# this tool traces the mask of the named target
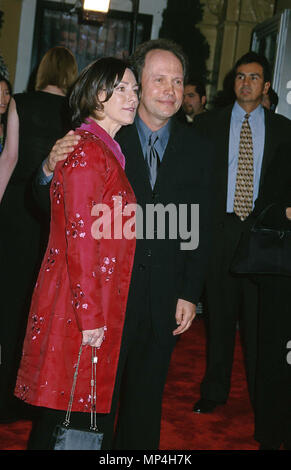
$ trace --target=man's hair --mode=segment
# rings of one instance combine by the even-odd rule
[[[146,42],[139,45],[134,53],[130,58],[130,62],[133,64],[137,71],[139,83],[141,82],[141,78],[146,56],[150,51],[158,49],[168,51],[174,54],[178,59],[181,63],[183,68],[184,82],[187,78],[188,70],[188,59],[180,46],[171,40],[160,38],[161,39],[150,40]]]
[[[279,100],[278,94],[275,91],[272,87],[270,87],[267,94],[269,96],[270,104],[270,109],[274,111],[275,111],[276,107],[277,107]]]
[[[73,87],[69,100],[73,115],[72,120],[75,127],[79,126],[90,116],[95,116],[98,120],[98,113],[104,109],[103,103],[109,100],[114,92],[114,88],[119,85],[123,77],[125,70],[128,68],[136,75],[134,70],[130,64],[120,59],[112,57],[103,57],[93,62],[83,69]],[[101,92],[105,92],[105,99],[101,102],[98,96]]]
[[[185,86],[189,85],[191,86],[195,86],[197,92],[200,98],[200,99],[204,96],[206,96],[206,89],[205,85],[201,80],[193,78],[189,78],[186,83],[185,81]]]
[[[235,74],[236,74],[237,68],[242,65],[244,65],[252,63],[257,63],[262,66],[263,70],[263,76],[264,82],[270,82],[271,80],[271,71],[269,63],[267,59],[262,55],[255,53],[257,52],[250,51],[242,56],[236,63],[234,67]]]
[[[43,90],[46,86],[51,85],[56,86],[62,90],[66,94],[74,82],[77,77],[78,69],[76,61],[74,56],[70,50],[62,46],[58,46],[48,50],[42,59],[38,68],[35,89],[38,90]]]

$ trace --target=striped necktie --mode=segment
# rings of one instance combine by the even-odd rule
[[[160,165],[160,161],[158,153],[155,147],[155,145],[159,137],[157,135],[151,134],[149,137],[148,145],[147,148],[146,159],[148,167],[149,174],[149,178],[152,189],[154,188],[155,183],[159,166]]]
[[[238,168],[237,169],[235,193],[234,200],[234,212],[242,221],[246,219],[252,210],[253,202],[253,181],[254,177],[253,160],[253,149],[252,134],[249,122],[249,114],[246,114],[241,128],[239,148]]]

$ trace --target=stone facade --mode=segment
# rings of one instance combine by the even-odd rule
[[[204,15],[203,20],[199,26],[202,32],[207,39],[210,46],[210,55],[207,66],[210,72],[209,77],[211,83],[208,87],[208,102],[215,95],[216,91],[222,89],[223,80],[238,58],[250,49],[252,33],[253,28],[259,23],[271,18],[274,14],[278,12],[278,3],[274,0],[200,0],[204,7]],[[284,5],[283,8],[288,6]]]

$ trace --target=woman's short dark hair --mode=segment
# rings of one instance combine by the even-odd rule
[[[81,72],[72,89],[70,97],[70,106],[72,110],[72,120],[75,127],[79,126],[90,116],[95,116],[98,120],[98,112],[102,111],[104,107],[102,103],[108,101],[111,97],[115,87],[119,84],[122,79],[126,69],[129,68],[136,76],[134,68],[127,62],[117,58],[111,57],[105,57],[97,60],[90,64]],[[98,97],[101,91],[105,91],[106,95],[105,99],[101,102]]]
[[[141,77],[145,62],[146,56],[150,51],[158,49],[167,51],[173,53],[178,59],[181,63],[183,69],[184,81],[187,80],[188,70],[188,58],[179,45],[172,41],[167,39],[159,38],[161,39],[150,40],[146,42],[139,45],[134,53],[130,58],[130,61],[133,65],[137,71],[138,75],[139,82],[141,82]]]
[[[9,107],[7,107],[7,109],[5,113],[2,116],[1,120],[4,127],[4,138],[5,136],[7,124],[8,112]],[[0,76],[0,82],[5,82],[8,88],[10,96],[11,94],[12,96],[12,88],[11,84],[7,78],[1,75]]]
[[[4,81],[6,84],[8,88],[10,96],[11,94],[12,96],[12,88],[11,84],[7,78],[0,74],[0,82]]]

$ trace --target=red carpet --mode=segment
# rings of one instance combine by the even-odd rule
[[[259,446],[253,438],[253,416],[248,397],[240,343],[238,337],[236,344],[233,372],[231,393],[227,404],[216,409],[213,414],[205,415],[200,415],[192,412],[193,405],[199,398],[199,391],[200,383],[204,373],[205,365],[205,342],[204,327],[202,318],[194,321],[191,329],[182,335],[177,345],[172,358],[169,374],[164,394],[160,449],[165,450],[256,450]],[[25,448],[31,425],[29,421],[20,421],[6,425],[0,425],[0,450],[20,450]]]
[[[205,369],[205,345],[204,322],[198,315],[192,325],[191,329],[182,335],[175,349],[170,368],[164,396],[160,449],[201,450],[254,450],[258,449],[258,444],[253,438],[253,414],[248,396],[246,381],[239,335],[237,336],[234,359],[231,392],[227,404],[216,408],[213,414],[199,414],[192,412],[193,405],[200,397],[200,385]]]

